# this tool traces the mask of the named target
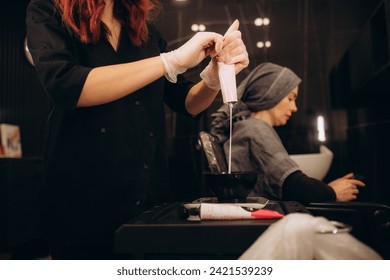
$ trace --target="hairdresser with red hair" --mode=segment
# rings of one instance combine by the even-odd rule
[[[249,64],[248,55],[238,30],[238,21],[234,22],[225,36],[211,32],[199,32],[177,50],[166,52],[166,44],[151,22],[160,4],[154,0],[32,0],[27,9],[27,34],[28,44],[38,76],[51,101],[52,109],[49,117],[47,141],[45,147],[45,175],[43,192],[45,205],[45,217],[51,254],[53,259],[111,259],[120,257],[113,253],[114,232],[120,225],[154,205],[168,199],[169,190],[164,103],[177,112],[195,117],[209,106],[217,95],[220,87],[217,73],[216,60],[235,65],[236,74]],[[208,56],[213,58],[201,74],[201,81],[195,84],[187,80],[180,74],[197,65]]]

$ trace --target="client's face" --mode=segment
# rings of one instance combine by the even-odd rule
[[[297,111],[296,102],[295,102],[298,95],[298,87],[296,87],[292,91],[275,106],[269,110],[269,113],[271,117],[273,127],[274,126],[281,126],[286,124],[287,122],[291,117],[293,113]]]

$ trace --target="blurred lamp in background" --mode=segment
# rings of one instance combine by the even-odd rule
[[[265,48],[263,47],[267,48],[271,47],[271,42],[269,41],[264,41],[266,42],[260,41],[258,41],[256,45],[258,49],[259,48]]]
[[[202,32],[206,30],[206,26],[203,24],[192,24],[191,26],[191,30],[195,32],[201,31]]]
[[[320,142],[324,142],[326,141],[325,130],[325,126],[324,117],[320,115],[320,116],[317,117],[317,123],[318,139]]]
[[[264,18],[256,18],[254,21],[255,26],[260,26],[264,25],[266,26],[270,24],[270,19],[266,17]]]

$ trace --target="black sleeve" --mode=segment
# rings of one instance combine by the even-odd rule
[[[313,178],[309,177],[300,171],[295,171],[288,176],[285,180],[283,184],[283,200],[298,201],[304,203],[316,202],[329,201],[336,201],[336,195],[332,188],[323,182]]]
[[[172,110],[183,115],[187,116],[192,117],[187,111],[185,105],[185,101],[189,92],[191,88],[194,84],[190,81],[186,79],[183,75],[178,75],[177,83],[172,83],[167,80],[165,81],[164,96],[164,101],[168,106]]]
[[[26,18],[28,46],[33,58],[36,71],[39,79],[52,100],[58,107],[65,111],[73,112],[76,107],[79,98],[86,79],[92,68],[82,66],[75,57],[72,45],[71,35],[68,28],[63,24],[60,12],[55,6],[53,0],[33,0],[28,4]]]

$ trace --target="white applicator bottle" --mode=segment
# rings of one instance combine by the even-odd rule
[[[223,100],[223,104],[224,103],[229,105],[230,115],[230,139],[229,143],[228,166],[228,174],[232,173],[231,172],[231,154],[232,132],[232,111],[233,105],[237,100],[236,76],[235,71],[235,64],[225,64],[222,62],[218,62],[218,71],[221,88]],[[235,30],[238,30],[239,24],[238,20],[235,20],[229,28],[225,34],[225,36]]]

